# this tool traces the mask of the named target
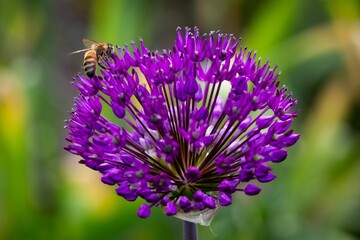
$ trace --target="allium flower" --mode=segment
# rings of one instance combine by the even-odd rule
[[[89,79],[80,74],[76,76],[74,82],[80,93],[76,100],[70,119],[67,123],[70,144],[66,148],[69,152],[81,156],[81,163],[101,173],[104,184],[117,185],[116,193],[129,201],[134,201],[139,197],[147,201],[138,209],[138,216],[144,218],[150,216],[150,209],[155,206],[162,206],[167,215],[173,215],[194,222],[207,225],[219,206],[226,206],[232,203],[234,193],[242,192],[250,196],[258,194],[261,189],[255,184],[273,181],[276,177],[271,171],[270,164],[283,161],[287,156],[286,148],[294,144],[300,137],[289,128],[298,111],[292,109],[297,101],[287,91],[286,87],[279,87],[278,76],[268,63],[262,64],[256,58],[256,54],[239,46],[239,41],[234,36],[213,32],[201,36],[196,27],[193,32],[187,27],[184,34],[178,27],[176,40],[172,49],[159,52],[150,52],[141,39],[139,48],[132,42],[132,49],[117,47],[118,54],[113,54],[112,59],[107,61],[108,68],[101,71],[101,75]]]

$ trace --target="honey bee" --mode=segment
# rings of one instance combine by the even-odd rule
[[[96,67],[97,64],[104,69],[108,68],[107,67],[105,61],[103,60],[111,58],[112,54],[114,50],[112,45],[107,43],[98,42],[88,39],[83,39],[83,43],[86,48],[86,49],[79,50],[71,53],[72,54],[83,52],[85,52],[83,65],[85,73],[86,73],[89,78],[91,78],[95,75]]]

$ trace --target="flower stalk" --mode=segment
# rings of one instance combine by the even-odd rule
[[[186,240],[198,240],[198,233],[197,224],[195,223],[190,222],[186,221],[183,221],[183,239]]]

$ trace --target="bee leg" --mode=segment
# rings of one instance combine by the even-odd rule
[[[98,61],[97,61],[99,66],[104,69],[108,69],[108,66],[104,65],[105,61],[104,62],[104,57],[102,56],[98,56]]]

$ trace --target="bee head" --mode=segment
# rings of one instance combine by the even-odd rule
[[[108,55],[112,54],[114,51],[113,45],[112,44],[108,44],[108,49],[107,47],[106,54]]]

